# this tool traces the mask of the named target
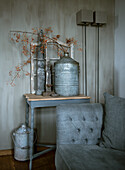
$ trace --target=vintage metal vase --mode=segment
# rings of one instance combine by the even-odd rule
[[[63,57],[58,61],[55,63],[55,93],[59,94],[61,96],[75,96],[79,94],[79,63],[74,60],[73,59],[69,57],[68,53],[66,53],[65,52],[64,57]]]

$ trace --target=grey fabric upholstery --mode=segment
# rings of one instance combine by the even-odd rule
[[[110,148],[106,148],[95,145],[96,144],[97,144],[100,137],[101,130],[102,126],[102,120],[103,110],[101,104],[93,104],[87,103],[89,104],[83,103],[85,104],[79,104],[61,105],[57,107],[56,112],[57,113],[56,118],[57,147],[56,152],[55,161],[56,169],[59,170],[125,170],[125,152],[123,151],[114,150]],[[123,126],[125,125],[120,125]]]
[[[106,148],[102,148],[96,145],[77,145],[76,143],[75,147],[72,143],[72,145],[59,145],[56,154],[56,169],[59,170],[125,170],[125,152],[113,150],[113,149]]]
[[[60,144],[97,144],[99,141],[101,133],[102,121],[103,110],[101,104],[90,104],[86,103],[84,104],[69,104],[71,105],[66,104],[58,106],[57,107],[56,111],[57,117],[56,115],[57,129],[57,143]]]
[[[106,114],[104,124],[104,129],[102,134],[103,140],[100,144],[100,146],[109,147],[107,148],[112,148],[125,151],[125,99],[119,97],[113,96],[107,93],[104,93],[105,101],[105,108]]]

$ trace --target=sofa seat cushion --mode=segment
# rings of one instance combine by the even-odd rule
[[[57,170],[125,170],[125,152],[111,149],[107,148],[103,148],[96,145],[90,145],[72,144],[68,145],[62,144],[64,145],[60,145],[57,147],[55,161]]]

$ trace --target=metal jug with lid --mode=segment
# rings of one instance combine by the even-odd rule
[[[14,131],[12,136],[14,144],[14,157],[15,159],[20,161],[24,161],[29,159],[29,144],[31,129],[24,124],[22,124],[19,128]]]
[[[79,63],[73,59],[69,57],[69,55],[70,54],[66,53],[65,52],[64,57],[63,57],[58,61],[55,63],[55,92],[61,96],[75,96],[79,94]]]

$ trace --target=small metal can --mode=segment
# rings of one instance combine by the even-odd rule
[[[13,132],[12,136],[14,144],[14,158],[19,161],[24,161],[29,159],[29,145],[30,135],[31,129],[24,124],[23,123],[20,127]]]

